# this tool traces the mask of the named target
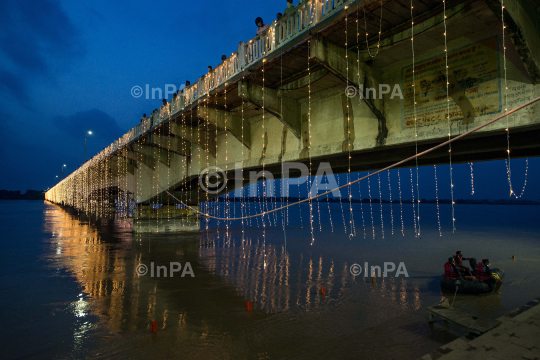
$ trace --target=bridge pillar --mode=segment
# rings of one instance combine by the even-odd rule
[[[310,50],[311,58],[323,66],[339,78],[353,86],[362,94],[363,100],[378,120],[378,134],[376,140],[376,144],[380,146],[384,145],[388,134],[388,130],[383,109],[382,99],[371,99],[366,89],[371,88],[378,89],[380,82],[379,77],[369,66],[362,62],[357,61],[357,54],[353,52],[332,43],[328,42],[323,38],[319,36],[313,39],[310,43]]]
[[[267,87],[264,90],[264,110],[275,116],[297,136],[300,140],[302,131],[301,126],[301,112],[300,107],[296,100],[285,97],[281,92]],[[263,106],[263,90],[262,86],[248,82],[246,79],[238,82],[238,96],[262,108]]]

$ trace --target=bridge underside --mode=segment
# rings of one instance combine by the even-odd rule
[[[334,173],[348,172],[349,164],[352,172],[381,169],[415,154],[422,151],[447,140],[449,131],[453,138],[540,95],[540,70],[540,17],[533,1],[521,0],[507,4],[504,13],[506,32],[503,46],[500,3],[496,0],[446,0],[446,13],[440,0],[414,0],[414,37],[411,28],[410,0],[384,0],[382,20],[380,20],[380,2],[357,1],[303,32],[245,68],[226,83],[220,85],[157,125],[106,161],[105,170],[117,187],[132,195],[138,204],[176,204],[156,185],[157,181],[185,203],[196,204],[234,189],[237,185],[230,181],[220,194],[208,194],[200,189],[198,177],[201,171],[209,166],[219,166],[231,180],[240,163],[244,171],[244,185],[248,184],[247,171],[270,171],[276,179],[282,176],[282,162],[300,162],[317,169],[320,162],[329,162]],[[534,105],[452,144],[452,163],[503,159],[507,157],[507,126],[510,134],[510,148],[512,158],[540,156],[540,118]],[[448,164],[449,155],[447,146],[418,158],[419,165]],[[348,96],[345,91],[348,85],[356,88],[356,96]],[[289,176],[300,176],[293,168]],[[445,49],[445,14],[447,48]],[[447,59],[448,54],[448,74],[445,69]],[[366,45],[366,31],[370,49]],[[395,94],[396,85],[401,94]]]

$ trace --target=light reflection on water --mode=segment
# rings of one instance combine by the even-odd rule
[[[46,234],[38,243],[37,256],[46,263],[39,271],[47,285],[37,287],[33,299],[26,300],[26,307],[42,305],[47,324],[65,324],[72,333],[68,340],[64,331],[52,336],[48,344],[38,342],[25,349],[20,347],[25,338],[7,345],[12,357],[45,354],[61,357],[70,356],[156,358],[191,356],[195,358],[267,358],[321,356],[339,357],[368,356],[383,358],[417,358],[455,337],[438,326],[428,327],[426,314],[420,309],[445,300],[438,283],[444,260],[456,250],[464,251],[465,256],[488,257],[507,272],[502,296],[457,296],[455,306],[471,313],[493,318],[500,316],[538,296],[539,265],[538,224],[530,220],[538,215],[537,207],[505,207],[513,211],[500,211],[503,207],[461,206],[459,214],[463,217],[457,235],[446,233],[439,238],[435,212],[424,206],[423,238],[414,238],[412,217],[407,212],[406,237],[396,230],[396,235],[382,238],[378,227],[376,239],[370,238],[370,227],[364,240],[360,220],[356,219],[358,236],[351,239],[337,220],[341,218],[339,204],[335,204],[334,233],[328,223],[316,226],[315,241],[312,247],[309,226],[299,227],[299,213],[291,210],[285,246],[280,216],[266,220],[278,227],[267,227],[265,243],[261,235],[259,220],[246,227],[243,242],[241,224],[231,223],[228,234],[214,222],[201,234],[152,234],[132,235],[130,224],[120,220],[89,221],[51,204],[41,205],[44,213],[43,228],[32,231]],[[349,268],[354,263],[366,263],[383,266],[384,261],[405,262],[410,278],[389,276],[374,282],[364,276],[352,277]],[[157,266],[178,262],[191,264],[195,277],[163,277],[137,276],[137,265],[144,264],[150,267],[152,262]],[[38,333],[45,324],[30,321],[16,326]],[[150,332],[152,319],[160,325],[157,335]],[[245,301],[253,301],[254,312],[245,312]],[[52,291],[61,291],[54,301],[44,294]],[[18,284],[20,297],[25,293],[24,284]],[[320,296],[320,286],[326,287],[326,296]],[[517,255],[518,261],[509,261],[510,255]],[[71,346],[53,345],[63,341]],[[14,311],[27,311],[24,305]],[[12,339],[25,333],[21,329]],[[380,219],[380,213],[374,213],[374,219]],[[383,215],[390,216],[389,207]],[[38,279],[37,275],[24,280]]]

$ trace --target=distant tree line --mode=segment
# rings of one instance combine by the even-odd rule
[[[24,194],[19,191],[0,190],[0,199],[17,200],[45,200],[45,191],[33,190],[28,189]]]

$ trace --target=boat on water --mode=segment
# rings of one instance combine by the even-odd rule
[[[474,278],[469,278],[461,277],[453,279],[449,279],[443,274],[440,281],[441,290],[455,293],[457,288],[457,294],[473,294],[477,295],[484,294],[488,294],[494,292],[495,286],[490,286],[485,282],[481,280]],[[493,274],[502,280],[504,273],[503,269],[496,268],[491,270]]]

